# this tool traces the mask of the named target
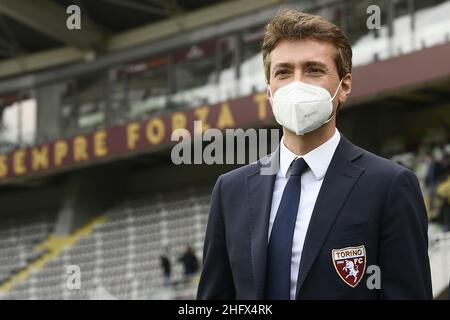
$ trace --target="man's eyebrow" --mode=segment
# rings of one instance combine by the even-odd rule
[[[281,63],[276,63],[273,68],[273,69],[278,68],[293,68],[293,64],[288,62],[279,62]]]
[[[307,61],[301,65],[305,68],[312,67],[319,67],[324,69],[327,70],[329,69],[325,63],[319,61],[313,60],[309,60],[311,61]],[[294,64],[289,62],[279,62],[274,65],[273,70],[277,69],[278,68],[293,68],[294,66]]]
[[[321,62],[312,60],[313,61],[308,61],[303,64],[303,65],[305,68],[312,67],[320,67],[326,70],[328,70],[329,69],[326,64]]]

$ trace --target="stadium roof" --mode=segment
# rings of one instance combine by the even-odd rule
[[[113,51],[127,48],[202,26],[282,2],[278,0],[260,0],[256,1],[242,0],[216,0],[212,1],[196,0],[41,0],[37,1],[23,0],[0,0],[0,78],[81,60],[88,59]],[[66,26],[66,21],[71,14],[66,12],[67,7],[76,4],[81,10],[81,30],[69,30]]]

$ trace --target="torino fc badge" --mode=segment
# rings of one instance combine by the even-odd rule
[[[353,288],[356,287],[361,280],[365,272],[366,264],[366,253],[364,245],[356,247],[348,247],[340,249],[332,249],[332,258],[334,266],[338,274],[345,283]]]

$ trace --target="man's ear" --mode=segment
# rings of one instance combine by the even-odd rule
[[[343,78],[341,88],[338,99],[340,105],[341,105],[346,101],[348,97],[351,92],[352,86],[352,77],[351,73],[347,73]]]

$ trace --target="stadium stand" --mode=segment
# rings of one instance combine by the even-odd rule
[[[41,214],[37,213],[31,220],[20,221],[12,220],[2,223],[0,229],[0,281],[4,281],[13,274],[18,272],[24,268],[30,263],[39,258],[40,254],[35,253],[33,249],[35,245],[39,243],[45,239],[51,231],[55,217],[50,215]]]
[[[191,243],[196,253],[201,253],[203,248],[203,239],[209,205],[209,190],[196,190],[192,189],[181,193],[156,195],[151,198],[128,200],[106,212],[103,218],[93,223],[91,230],[82,232],[71,241],[64,242],[47,262],[40,267],[34,266],[27,279],[17,278],[9,291],[2,297],[9,299],[87,299],[113,297],[120,299],[194,298],[196,290],[195,282],[199,279],[193,278],[194,283],[184,285],[181,264],[174,263],[171,289],[163,288],[162,275],[159,265],[159,256],[164,247],[170,247],[170,259],[175,262],[185,245]],[[68,277],[67,266],[78,265],[81,272],[81,288],[77,290],[68,290],[67,285]],[[17,246],[9,249],[16,251],[19,244],[28,241],[33,244],[26,248],[28,254],[32,253],[37,240],[42,240],[49,233],[41,232],[30,238],[17,239],[12,235],[6,237],[5,243],[11,243],[19,240]],[[50,220],[20,228],[21,232],[30,231],[32,227],[40,230],[50,224]],[[5,260],[12,261],[11,256],[5,256]],[[26,267],[17,263],[16,267]],[[31,260],[27,265],[34,265]],[[0,289],[5,288],[3,284]]]

